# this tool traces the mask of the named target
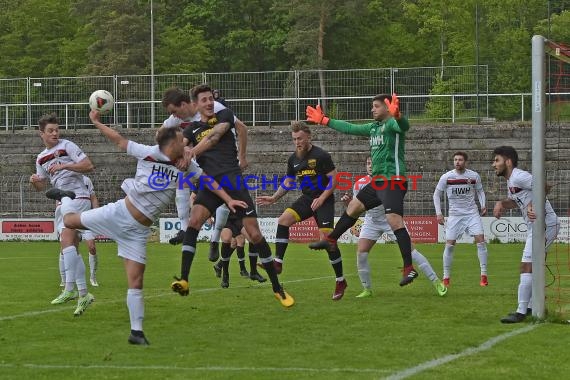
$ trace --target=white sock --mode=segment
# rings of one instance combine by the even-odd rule
[[[76,282],[77,259],[78,255],[77,251],[75,246],[71,246],[62,249],[63,258],[64,260],[65,282],[65,291],[72,291]]]
[[[62,254],[60,250],[59,259],[59,268],[61,280],[61,281],[64,285],[66,281],[65,274],[65,266],[63,254]]]
[[[488,253],[485,241],[480,243],[477,243],[477,248],[478,256],[480,264],[481,275],[487,275],[487,263]]]
[[[216,210],[214,230],[212,232],[211,238],[211,242],[218,242],[220,238],[221,232],[225,225],[226,225],[230,210],[224,205],[217,208]]]
[[[97,255],[95,255],[89,254],[89,260],[90,274],[91,278],[93,278],[97,275],[96,274],[98,263],[98,259]]]
[[[85,296],[87,293],[87,288],[85,276],[85,267],[83,259],[81,255],[77,255],[76,262],[76,281],[77,288],[81,297]]]
[[[450,278],[451,268],[453,260],[453,255],[455,246],[453,245],[446,244],[445,247],[443,255],[443,278]]]
[[[520,273],[520,282],[518,290],[518,305],[517,312],[525,315],[532,295],[532,273]]]
[[[127,294],[127,304],[129,312],[131,326],[131,330],[140,331],[144,331],[142,326],[144,318],[144,306],[143,289],[128,289]]]
[[[419,268],[424,274],[431,282],[438,280],[437,274],[435,272],[426,257],[421,254],[416,248],[412,252],[412,260],[417,264]]]
[[[185,232],[188,226],[188,221],[190,210],[190,193],[189,188],[183,188],[182,190],[178,189],[176,191],[175,201],[177,209],[177,213],[180,220],[181,226],[181,230]]]
[[[532,309],[533,300],[532,295],[528,303],[527,307],[528,309]]]
[[[370,268],[368,260],[369,252],[357,252],[357,265],[358,273],[362,286],[366,289],[371,289],[371,283]]]

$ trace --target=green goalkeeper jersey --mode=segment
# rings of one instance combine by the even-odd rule
[[[333,129],[346,134],[364,136],[368,136],[370,144],[372,164],[372,176],[384,176],[389,180],[395,176],[406,176],[405,151],[405,135],[409,128],[409,123],[407,119],[402,117],[397,121],[392,116],[386,120],[382,122],[376,121],[365,124],[353,124],[340,120],[330,119],[328,126]]]

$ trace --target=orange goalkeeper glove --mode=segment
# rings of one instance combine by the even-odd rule
[[[392,99],[391,103],[388,99],[384,99],[384,101],[387,107],[390,114],[396,119],[400,119],[401,115],[399,109],[399,100],[395,92],[392,95]]]
[[[324,125],[328,125],[330,119],[324,114],[319,104],[318,106],[317,104],[316,108],[310,107],[312,106],[307,106],[306,111],[307,120],[314,123]]]

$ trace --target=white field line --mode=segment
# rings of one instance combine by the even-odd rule
[[[543,324],[533,324],[493,337],[476,347],[470,347],[456,354],[447,355],[430,361],[425,362],[410,368],[394,373],[388,377],[384,378],[387,380],[398,380],[407,378],[416,375],[421,372],[431,369],[458,359],[476,354],[490,349],[496,344],[518,335],[529,332],[542,325]]]

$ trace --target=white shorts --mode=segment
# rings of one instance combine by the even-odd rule
[[[360,231],[359,238],[368,240],[377,241],[383,234],[387,234],[390,238],[387,240],[395,240],[395,236],[394,236],[390,226],[385,218],[381,219],[365,217],[364,222],[362,226]]]
[[[91,209],[91,201],[88,199],[74,199],[70,204],[70,212],[81,213]],[[58,205],[55,210],[55,224],[58,235],[61,235],[62,230],[65,228],[63,221],[63,216],[61,213],[61,205]],[[81,232],[83,230],[78,230]]]
[[[471,215],[449,216],[447,219],[445,226],[445,240],[458,240],[462,237],[463,233],[467,233],[471,236],[483,235],[484,233],[481,218],[478,214],[469,214]]]
[[[125,200],[121,199],[119,201],[94,209],[81,213],[81,221],[82,225],[97,234],[103,235],[115,241],[118,246],[118,256],[138,262],[142,264],[146,264],[146,245],[148,236],[150,233],[150,227],[144,226],[134,219],[126,207]]]
[[[532,263],[532,223],[529,223],[527,237],[523,251],[521,262],[526,263]],[[560,227],[559,223],[555,225],[546,226],[545,233],[545,252],[547,252],[550,246],[556,238],[558,234]]]
[[[82,241],[94,240],[96,236],[96,234],[90,230],[85,230],[81,232],[81,237]]]

